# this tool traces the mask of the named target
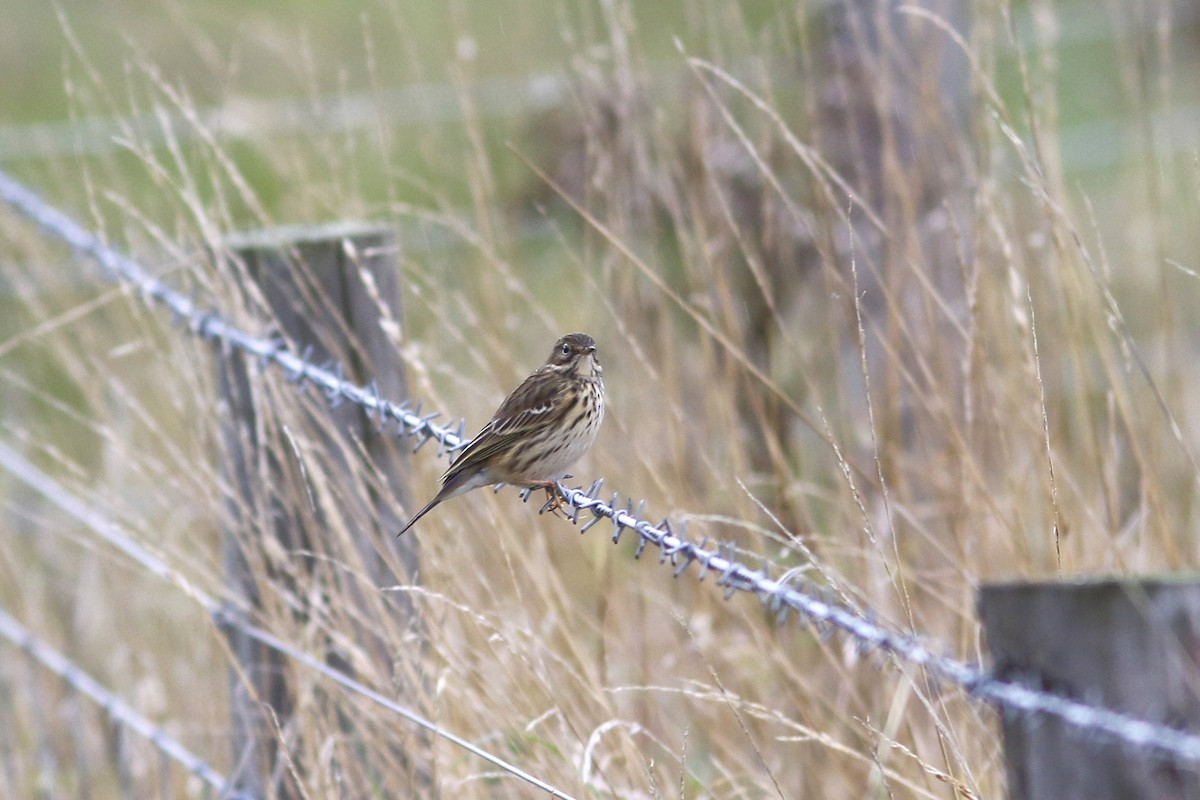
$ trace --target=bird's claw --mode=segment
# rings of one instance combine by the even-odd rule
[[[546,501],[540,509],[539,514],[548,513],[557,516],[561,515],[565,519],[567,513],[561,509],[564,505],[564,500],[558,492],[556,484],[552,483],[544,487],[547,497]]]

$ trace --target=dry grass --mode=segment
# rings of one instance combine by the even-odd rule
[[[477,427],[561,332],[586,329],[600,341],[611,412],[595,450],[575,474],[647,500],[647,511],[808,574],[844,600],[968,660],[983,657],[972,594],[982,580],[1184,569],[1196,563],[1194,349],[1199,154],[1166,148],[1164,132],[1135,122],[1194,100],[1195,28],[1138,28],[1095,11],[1093,18],[1127,34],[1100,42],[1120,80],[1112,91],[1132,130],[1124,160],[1102,173],[1072,171],[1057,81],[1072,57],[1051,35],[1072,22],[1039,5],[1040,38],[1014,41],[1007,4],[979,3],[956,45],[936,4],[871,25],[853,15],[834,38],[828,14],[791,8],[755,12],[701,0],[686,5],[676,52],[638,37],[636,10],[614,1],[555,17],[575,56],[563,105],[502,120],[474,112],[470,18],[447,11],[460,48],[450,67],[462,112],[453,123],[393,129],[379,106],[365,130],[224,137],[210,134],[183,82],[135,54],[127,81],[90,66],[82,44],[66,62],[77,114],[161,109],[177,121],[153,134],[131,127],[121,152],[26,163],[20,174],[109,237],[254,331],[269,330],[269,311],[223,243],[232,230],[362,216],[397,226],[404,309],[385,309],[413,394]],[[3,434],[202,590],[227,598],[221,530],[232,531],[263,595],[253,621],[576,797],[999,797],[1005,785],[994,716],[949,687],[792,624],[779,626],[754,602],[632,557],[633,540],[612,547],[602,526],[584,535],[503,493],[479,492],[441,507],[415,529],[420,574],[410,575],[389,532],[444,468],[422,449],[409,487],[390,482],[316,395],[251,370],[259,453],[248,459],[249,494],[239,492],[221,456],[229,409],[217,397],[216,354],[119,289],[74,283],[82,268],[12,215],[1,216],[8,286],[0,343]],[[0,549],[0,603],[225,772],[234,770],[225,639],[184,591],[143,574],[16,482],[0,478],[6,530]],[[285,667],[295,709],[278,733],[288,752],[291,790],[306,796],[527,797],[530,788],[293,664]],[[148,746],[131,742],[123,759],[101,717],[5,648],[0,674],[0,786],[12,797],[91,786],[93,797],[117,796],[119,762],[143,794],[158,785],[160,765]],[[364,51],[343,57],[381,83],[423,45],[403,38],[403,8],[384,7],[363,28]],[[296,298],[320,329],[322,297]],[[177,794],[199,790],[176,771],[167,776]],[[1157,34],[1174,55],[1144,59]]]

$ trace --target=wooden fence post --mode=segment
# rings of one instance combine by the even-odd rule
[[[1200,733],[1200,583],[1163,580],[1108,580],[1082,583],[1013,584],[984,586],[979,593],[980,613],[997,676],[1091,704],[1101,705],[1139,718]],[[1069,725],[1054,716],[1034,715],[1005,715],[1002,719],[1010,797],[1014,800],[1150,800],[1200,797],[1200,773],[1191,767],[1133,750]]]
[[[400,323],[400,288],[394,238],[388,229],[369,226],[334,225],[315,228],[281,228],[230,238],[225,249],[243,264],[255,294],[263,300],[278,324],[277,333],[299,352],[311,347],[308,356],[317,365],[331,359],[344,366],[346,379],[365,385],[376,380],[381,396],[399,401],[408,395],[404,367],[397,350],[381,328],[378,296]],[[265,543],[248,542],[238,523],[267,506],[268,535],[287,552],[316,552],[322,531],[309,529],[284,507],[275,489],[262,487],[264,467],[270,483],[284,483],[289,462],[260,440],[261,419],[250,384],[257,366],[235,357],[218,361],[218,388],[227,407],[222,429],[227,477],[235,496],[230,502],[231,526],[224,535],[223,556],[230,590],[252,609],[262,607],[264,587],[257,585],[248,548],[265,547]],[[236,766],[234,778],[240,790],[258,797],[290,798],[302,795],[288,774],[297,767],[279,758],[277,731],[286,729],[293,702],[285,677],[288,669],[279,656],[230,628],[230,646],[238,663],[230,678]],[[407,451],[375,433],[375,423],[356,405],[345,403],[328,411],[336,435],[354,437],[392,486],[403,489],[408,472]],[[405,576],[397,576],[378,555],[377,538],[400,527],[399,509],[391,502],[377,502],[378,529],[360,530],[354,545],[376,586],[413,578],[419,564],[414,536],[396,545]],[[339,459],[340,448],[330,447],[330,458]]]

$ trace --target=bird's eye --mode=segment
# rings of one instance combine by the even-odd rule
[[[561,352],[563,356],[569,356],[571,351],[570,344],[564,343],[561,348]]]

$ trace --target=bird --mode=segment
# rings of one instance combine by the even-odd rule
[[[509,394],[492,417],[462,451],[443,476],[441,489],[396,535],[401,536],[432,509],[444,501],[482,486],[503,483],[546,490],[553,499],[556,482],[567,477],[567,471],[595,442],[604,415],[605,393],[602,378],[603,371],[593,337],[583,333],[572,333],[557,339],[546,362]]]

